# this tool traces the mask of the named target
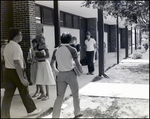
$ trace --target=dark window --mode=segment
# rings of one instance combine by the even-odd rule
[[[40,7],[39,6],[35,6],[36,19],[36,23],[41,23],[41,16]]]
[[[77,16],[73,16],[73,27],[75,28],[79,28],[79,18]]]
[[[46,24],[52,25],[53,23],[53,16],[54,18],[53,14],[53,10],[52,9],[44,8],[43,11],[43,23]]]
[[[72,28],[73,24],[72,26],[72,15],[68,14],[65,14],[66,27],[68,27]]]
[[[64,13],[62,12],[60,12],[60,26],[64,26]]]

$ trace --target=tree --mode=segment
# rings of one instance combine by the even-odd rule
[[[116,18],[119,17],[122,19],[125,18],[125,22],[126,21],[124,25],[129,25],[136,24],[136,27],[140,27],[141,30],[145,31],[149,31],[149,1],[139,1],[135,0],[131,1],[126,0],[120,1],[113,1],[107,0],[109,1],[101,0],[102,1],[96,0],[94,1],[88,0],[87,1],[83,3],[82,7],[91,7],[91,6],[95,9],[102,9],[100,10],[104,11],[104,16],[106,19],[108,15],[110,15]]]

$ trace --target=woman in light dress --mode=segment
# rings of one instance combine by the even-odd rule
[[[36,37],[37,40],[39,44],[37,48],[38,52],[35,52],[35,56],[38,66],[36,80],[35,84],[36,83],[38,85],[45,85],[46,87],[46,94],[39,95],[41,96],[39,97],[38,98],[38,99],[42,99],[42,101],[44,101],[48,99],[49,99],[49,87],[50,85],[54,85],[56,84],[53,74],[50,64],[49,59],[48,61],[49,55],[49,51],[45,43],[45,39],[43,35],[42,34],[38,34]],[[40,54],[43,54],[44,52],[44,56]]]

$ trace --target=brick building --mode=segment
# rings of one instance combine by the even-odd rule
[[[44,35],[46,39],[46,44],[48,45],[50,52],[51,56],[55,46],[54,29],[54,10],[52,4],[53,1],[37,1],[31,0],[29,1],[1,1],[1,46],[7,43],[8,31],[9,27],[18,27],[22,30],[23,36],[23,40],[20,44],[23,50],[24,54],[25,60],[27,59],[27,54],[30,46],[30,42],[35,36],[37,34],[43,31]],[[80,59],[84,58],[85,54],[84,43],[85,38],[86,40],[86,32],[89,31],[91,32],[93,38],[98,42],[97,27],[98,27],[97,22],[97,11],[95,14],[94,12],[90,14],[88,13],[89,9],[85,8],[81,11],[79,11],[77,7],[76,9],[76,4],[69,4],[69,1],[64,4],[62,3],[65,1],[61,1],[62,6],[60,8],[60,27],[61,25],[60,32],[62,33],[66,31],[70,32],[73,36],[76,36],[78,41],[81,45]],[[108,24],[112,21],[110,20],[109,22],[104,24],[104,41],[106,44],[106,53],[112,52],[116,52],[116,27],[115,23],[111,24]],[[124,46],[125,38],[124,36],[125,32],[125,28],[119,28],[119,33],[120,49],[126,47]],[[30,64],[27,63],[27,71],[28,79],[30,76],[29,70],[30,68]],[[129,38],[132,36],[128,36]],[[90,10],[93,11],[95,10]]]

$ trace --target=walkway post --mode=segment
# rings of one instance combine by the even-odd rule
[[[131,28],[131,55],[133,53],[132,44],[132,25]]]
[[[140,26],[139,33],[139,43],[141,47],[141,28]]]
[[[58,0],[53,0],[54,8],[54,24],[55,38],[55,48],[59,46],[60,42],[60,12],[59,7]]]
[[[125,58],[129,57],[128,56],[128,29],[126,25],[125,29],[126,37],[126,41],[125,54]]]
[[[99,9],[98,10],[98,35],[99,43],[98,41],[99,51],[99,76],[102,76],[104,73],[104,44],[103,46],[104,42],[104,28],[103,15],[103,11]]]
[[[136,33],[136,27],[134,28],[135,30],[135,51],[137,48],[137,44]]]
[[[116,44],[117,47],[117,64],[119,64],[119,32],[118,19],[118,15],[117,17],[117,22],[116,20],[117,24],[117,43],[116,41],[117,45]]]

